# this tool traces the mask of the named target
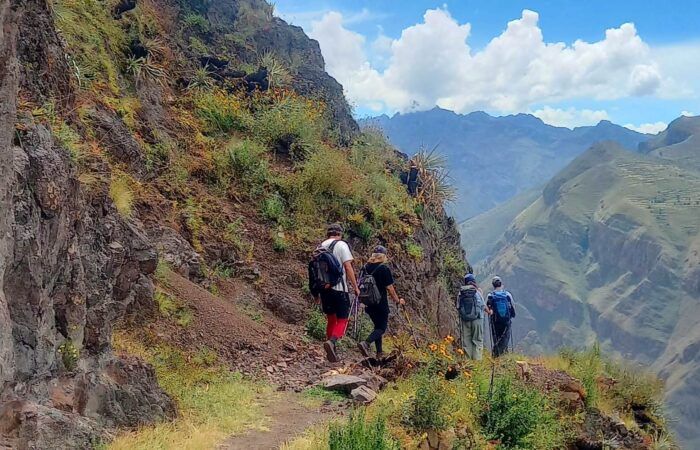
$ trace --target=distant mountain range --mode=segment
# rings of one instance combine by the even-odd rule
[[[516,335],[522,347],[534,352],[548,352],[564,346],[580,347],[598,341],[608,350],[649,366],[666,378],[668,385],[668,400],[678,420],[676,429],[688,448],[700,448],[700,248],[700,117],[683,117],[671,123],[666,131],[639,146],[639,152],[631,152],[612,142],[598,143],[578,157],[549,181],[536,199],[519,212],[522,203],[512,206],[507,214],[515,217],[500,241],[491,250],[492,256],[476,270],[485,278],[496,273],[501,275],[521,306]],[[469,226],[485,229],[496,222],[485,214]],[[478,240],[482,236],[472,235],[464,238]]]
[[[594,143],[605,140],[611,140],[628,149],[636,149],[638,145],[650,137],[603,120],[597,125],[571,129],[547,125],[538,118],[528,114],[494,117],[481,111],[463,115],[437,108],[428,111],[400,114],[390,117],[385,115],[358,121],[362,127],[380,127],[394,145],[409,155],[413,154],[422,146],[430,148],[438,145],[438,151],[446,156],[450,173],[458,190],[458,198],[451,211],[458,220],[464,220],[490,209],[522,193],[545,183],[559,170]]]

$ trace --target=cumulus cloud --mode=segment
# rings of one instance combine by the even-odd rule
[[[539,118],[546,123],[555,126],[571,128],[589,125],[594,125],[603,120],[611,120],[606,110],[594,110],[586,109],[578,110],[574,108],[560,109],[546,106],[541,109],[535,110],[530,113]]]
[[[627,128],[641,133],[652,134],[657,134],[665,130],[668,124],[664,122],[659,121],[654,123],[646,123],[639,125],[629,124],[623,125]]]
[[[520,18],[509,22],[503,33],[491,40],[483,50],[474,51],[469,47],[470,23],[460,24],[445,7],[426,11],[422,22],[404,29],[399,37],[389,42],[386,37],[367,46],[364,37],[346,28],[347,23],[339,12],[330,12],[312,23],[309,34],[319,41],[330,73],[342,83],[350,100],[362,106],[371,104],[392,111],[404,111],[438,106],[460,112],[482,109],[505,113],[527,110],[533,104],[580,98],[608,100],[632,96],[655,95],[668,87],[672,80],[665,78],[648,45],[640,38],[634,25],[630,22],[606,31],[604,39],[591,43],[579,40],[571,44],[545,42],[536,12],[524,10]],[[560,111],[544,111],[540,114],[549,114],[550,120],[573,124],[580,122],[586,117],[601,116],[599,111],[580,112]],[[371,64],[366,51],[373,47],[382,49],[386,63],[381,70]]]

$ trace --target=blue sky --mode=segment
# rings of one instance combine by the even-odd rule
[[[329,72],[341,82],[358,116],[426,109],[437,105],[463,113],[479,109],[496,115],[530,112],[555,125],[572,126],[591,124],[603,119],[649,131],[657,131],[682,113],[700,113],[700,2],[542,0],[525,2],[508,0],[443,2],[383,0],[368,1],[312,0],[306,1],[276,0],[276,13],[293,24],[300,26],[320,43]]]

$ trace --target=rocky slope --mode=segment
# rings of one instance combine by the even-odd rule
[[[233,369],[246,365],[252,376],[265,376],[266,346],[243,335],[237,343],[227,331],[240,322],[241,311],[262,308],[274,314],[268,326],[279,333],[299,332],[311,308],[303,284],[308,251],[321,239],[326,222],[341,221],[351,230],[349,238],[359,258],[378,242],[389,245],[401,292],[408,299],[410,314],[425,333],[449,333],[453,328],[452,291],[466,268],[455,223],[441,211],[428,211],[411,201],[397,177],[403,161],[384,142],[359,134],[339,84],[325,73],[318,44],[273,15],[270,5],[259,0],[219,2],[140,0],[136,2],[1,1],[0,128],[0,204],[4,213],[0,226],[0,448],[90,448],[119,427],[131,428],[175,416],[175,405],[159,387],[152,368],[135,358],[113,355],[112,330],[119,325],[138,335],[193,349],[209,348]],[[178,292],[196,292],[153,284],[153,274],[159,264],[214,292],[230,288],[220,316],[206,310],[193,313],[197,334],[186,322],[162,328],[151,320],[165,309],[154,301],[154,288],[160,301]],[[245,325],[263,337],[267,331],[248,317]],[[199,302],[174,300],[181,310]]]
[[[79,183],[68,156],[47,128],[15,110],[18,97],[40,101],[52,95],[63,100],[60,107],[67,111],[74,106],[73,84],[66,76],[68,70],[46,3],[40,1],[17,4],[7,1],[0,5],[3,24],[1,86],[3,102],[0,128],[2,217],[0,255],[0,383],[0,445],[12,448],[85,448],[99,442],[103,427],[130,426],[174,416],[174,405],[157,385],[152,369],[137,360],[115,358],[110,351],[111,328],[115,320],[136,309],[152,303],[153,285],[148,275],[155,270],[158,255],[136,223],[121,219],[104,189],[87,189]]]
[[[700,341],[696,308],[700,293],[698,289],[698,255],[700,204],[700,175],[687,160],[700,158],[700,146],[695,145],[695,135],[684,132],[700,124],[699,118],[681,118],[657,139],[640,148],[657,156],[647,156],[629,152],[612,143],[597,144],[575,160],[548,183],[539,197],[513,221],[491,257],[479,270],[483,275],[497,273],[504,277],[524,310],[518,321],[517,341],[532,351],[548,351],[564,346],[582,347],[596,340],[624,357],[653,367],[668,380],[668,402],[679,421],[675,427],[690,449],[697,444],[700,400],[697,396],[697,381],[700,377],[700,360],[696,351]]]
[[[382,129],[392,143],[408,154],[414,154],[422,145],[431,148],[438,145],[438,151],[447,157],[448,168],[458,190],[458,197],[452,209],[458,220],[465,220],[488,210],[529,189],[542,185],[574,158],[597,141],[612,140],[629,149],[636,149],[638,144],[649,137],[603,120],[596,126],[580,127],[572,130],[548,125],[532,115],[524,114],[500,117],[493,117],[483,112],[475,112],[463,115],[436,108],[429,111],[378,117],[361,121],[361,126],[376,126]]]

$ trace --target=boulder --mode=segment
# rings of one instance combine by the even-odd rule
[[[203,270],[204,261],[201,255],[195,251],[188,241],[172,228],[164,226],[159,226],[148,231],[149,237],[154,241],[160,256],[173,270],[188,279],[194,282],[201,282],[205,277]]]
[[[518,377],[523,380],[530,380],[530,379],[532,375],[532,370],[528,362],[524,361],[516,361],[516,362],[518,369]]]
[[[388,382],[385,378],[379,375],[372,373],[366,373],[359,376],[366,380],[368,387],[377,392],[381,390],[385,387]]]
[[[370,403],[376,399],[377,393],[373,390],[366,386],[359,386],[351,391],[350,395],[353,400],[359,403],[366,403],[364,404]]]
[[[435,430],[429,430],[427,433],[427,440],[430,448],[433,449],[437,449],[439,445],[440,441],[439,435],[437,431]]]
[[[452,450],[454,446],[456,439],[456,435],[454,429],[448,429],[440,432],[439,435],[439,441],[438,450]]]
[[[365,386],[368,382],[364,379],[356,376],[338,374],[324,379],[322,382],[324,389],[341,392],[348,394],[353,390],[361,386]]]

